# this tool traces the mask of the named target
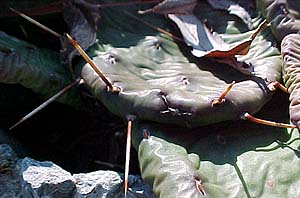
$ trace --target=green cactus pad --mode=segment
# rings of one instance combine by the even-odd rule
[[[63,66],[60,62],[59,54],[46,49],[41,49],[31,44],[8,35],[3,32],[0,32],[0,83],[14,84],[18,83],[30,89],[45,98],[51,97],[70,83],[71,83],[71,75]],[[61,102],[75,106],[79,105],[80,101],[79,92],[77,91],[71,90],[57,100]]]
[[[258,125],[244,121],[230,122],[202,127],[190,130],[172,126],[164,126],[152,123],[135,123],[135,128],[133,132],[134,142],[135,147],[138,148],[140,168],[143,179],[152,186],[157,197],[203,197],[201,193],[197,190],[194,179],[194,175],[201,179],[203,188],[207,198],[213,198],[217,197],[228,198],[237,197],[241,198],[258,197],[266,198],[299,197],[300,193],[298,189],[300,178],[300,161],[299,157],[300,135],[298,129],[288,130]],[[278,97],[276,103],[273,99],[272,103],[267,105],[267,108],[260,112],[258,116],[274,120],[287,121],[288,117],[287,113],[288,101],[286,97]],[[146,129],[152,136],[141,141],[141,135]]]
[[[100,69],[113,85],[121,89],[119,95],[108,93],[105,84],[101,81],[88,64],[77,66],[77,73],[84,78],[89,89],[110,111],[122,117],[131,114],[136,115],[138,119],[151,120],[158,122],[179,124],[191,127],[228,120],[238,119],[241,114],[246,111],[253,113],[258,111],[270,98],[272,94],[267,91],[265,78],[269,81],[281,80],[281,61],[280,54],[276,48],[272,47],[272,38],[268,29],[259,34],[254,40],[248,55],[236,57],[239,61],[243,61],[253,66],[256,76],[248,76],[240,73],[227,65],[218,63],[205,58],[197,59],[190,54],[190,50],[183,42],[175,41],[170,37],[160,33],[131,17],[127,14],[135,15],[138,10],[144,9],[132,6],[128,8],[107,8],[103,9],[102,23],[97,35],[98,41],[89,51],[89,53]],[[225,12],[213,10],[208,4],[201,3],[196,10],[196,15],[202,20],[206,19],[225,42],[231,44],[248,39],[251,34],[245,24],[236,17]],[[166,30],[174,30],[175,25],[161,15],[150,14],[137,16],[140,18]],[[237,82],[226,97],[226,102],[212,107],[211,101],[219,96],[232,81]],[[256,17],[252,23],[257,27],[262,20]],[[218,17],[222,20],[214,20]]]
[[[300,34],[289,34],[282,40],[281,47],[281,51],[283,59],[283,78],[286,88],[287,86],[288,91],[290,94],[290,116],[291,120],[297,123],[300,121],[300,102],[299,104],[300,96],[300,55],[299,57],[300,51],[300,44],[299,40],[300,38]]]
[[[256,5],[258,10],[271,24],[271,26],[272,32],[278,41],[281,41],[284,37],[285,36],[291,33],[296,33],[300,31],[300,6],[299,1],[295,0],[285,0],[281,1],[277,0],[256,0]]]

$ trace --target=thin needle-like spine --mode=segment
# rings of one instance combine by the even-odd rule
[[[227,95],[232,88],[235,83],[235,81],[233,81],[233,82],[229,84],[226,88],[221,94],[219,97],[213,100],[212,101],[212,106],[214,106],[214,105],[223,103],[225,100],[226,95]]]
[[[153,29],[161,33],[171,37],[172,38],[182,42],[184,42],[182,38],[176,36],[169,32],[165,30],[155,26],[150,23],[139,18],[125,11],[124,12],[125,14],[130,17],[140,22]]]
[[[203,184],[202,185],[202,181],[199,176],[194,176],[194,180],[195,182],[196,188],[201,195],[205,196],[206,195]]]
[[[252,122],[259,124],[270,126],[284,128],[298,128],[296,125],[292,125],[283,123],[279,123],[271,121],[269,121],[257,118],[253,116],[246,112],[247,113],[244,113],[241,117],[242,119],[251,121]]]
[[[28,16],[12,8],[9,9],[16,13],[20,16],[32,23],[44,30],[59,38],[63,37],[62,36],[62,35],[47,27],[40,23]]]
[[[109,91],[114,93],[118,93],[119,91],[120,90],[116,87],[113,87],[111,83],[109,81],[102,73],[98,68],[94,62],[92,60],[85,52],[77,42],[68,34],[66,34],[66,38],[67,37],[69,41],[81,55],[97,74],[107,86]],[[34,24],[50,33],[59,38],[62,38],[62,35],[43,25],[35,20],[16,10],[12,8],[10,8],[11,10],[15,12],[22,17]]]
[[[128,183],[129,167],[130,157],[131,141],[131,133],[132,121],[130,120],[128,121],[127,132],[126,149],[126,156],[125,167],[124,184],[124,192],[125,198],[126,198],[128,189]]]
[[[47,106],[58,98],[66,93],[66,92],[79,83],[83,82],[84,81],[80,78],[78,79],[77,79],[73,82],[54,95],[51,97],[46,101],[29,113],[20,120],[15,124],[11,127],[8,129],[11,130],[23,122],[27,120],[35,114]]]
[[[127,117],[128,122],[127,127],[127,131],[126,148],[126,155],[125,166],[124,183],[124,192],[125,198],[126,198],[128,190],[128,181],[129,169],[130,159],[131,141],[131,137],[132,123],[135,118],[134,116],[130,115],[128,116]]]
[[[277,81],[273,81],[275,82],[271,82],[268,86],[268,87],[271,91],[275,91],[277,87],[278,88],[282,90],[282,91],[289,94],[288,89],[283,85]]]
[[[81,47],[69,34],[66,34],[66,36],[70,42],[80,54],[85,60],[92,68],[98,75],[106,85],[110,91],[114,93],[118,93],[119,91],[119,89],[115,87],[113,87],[111,83],[109,81],[103,74],[92,60]]]

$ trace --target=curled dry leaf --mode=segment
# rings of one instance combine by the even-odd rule
[[[286,86],[290,95],[290,119],[295,122],[298,123],[300,120],[300,40],[300,34],[290,34],[283,39],[281,45],[281,52],[283,60],[283,79]]]
[[[139,11],[140,14],[143,14],[151,12],[162,14],[172,14],[170,13],[177,14],[192,14],[192,13],[194,9],[197,4],[198,0],[183,0],[185,1],[179,0],[165,0],[152,8],[144,11]]]
[[[246,55],[250,48],[252,42],[259,32],[263,29],[268,25],[266,21],[264,21],[260,24],[256,30],[253,30],[249,38],[243,41],[236,43],[232,44],[228,44],[223,41],[222,38],[215,33],[211,33],[209,29],[194,15],[181,15],[169,14],[168,17],[176,23],[180,30],[182,34],[187,45],[192,46],[192,54],[197,57],[206,57],[217,58],[218,62],[226,63],[232,66],[243,73],[247,74],[251,74],[253,69],[249,66],[245,68],[244,64],[234,60],[234,55]]]

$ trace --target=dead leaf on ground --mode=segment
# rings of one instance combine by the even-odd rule
[[[182,34],[187,45],[192,47],[192,54],[197,57],[208,57],[216,59],[220,62],[228,64],[232,66],[243,73],[247,74],[251,74],[252,70],[250,66],[245,67],[245,63],[236,62],[235,55],[246,55],[250,48],[251,43],[260,31],[265,28],[269,24],[265,21],[263,21],[256,30],[253,30],[251,36],[247,39],[238,43],[228,44],[222,40],[220,36],[215,33],[211,33],[209,29],[194,15],[181,15],[169,14],[168,17],[176,23]]]

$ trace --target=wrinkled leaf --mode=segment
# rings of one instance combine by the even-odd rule
[[[281,47],[281,52],[283,59],[283,72],[284,74],[283,79],[290,95],[290,116],[291,120],[297,123],[299,123],[300,119],[300,41],[299,43],[300,38],[300,34],[289,34],[282,40]]]
[[[98,32],[98,42],[88,51],[93,59],[110,82],[121,89],[118,95],[108,93],[105,85],[87,64],[78,64],[77,69],[78,75],[82,76],[92,94],[100,100],[112,112],[122,117],[129,115],[136,115],[138,119],[151,120],[166,123],[171,123],[193,127],[226,120],[239,119],[240,115],[246,111],[252,113],[256,112],[269,100],[272,93],[268,92],[266,78],[270,81],[281,80],[281,62],[280,55],[277,49],[271,46],[271,38],[266,30],[254,39],[247,55],[237,57],[237,61],[251,63],[257,76],[247,76],[222,64],[203,59],[199,60],[189,55],[189,49],[181,43],[176,43],[170,37],[161,34],[123,13],[124,10],[134,14],[138,8],[131,6],[130,7],[114,8],[103,10],[102,25]],[[213,25],[218,33],[220,29],[227,30],[221,35],[225,42],[230,44],[251,37],[251,32],[241,33],[239,29],[248,28],[242,23],[232,23],[226,14],[211,9],[209,5],[202,7],[202,16],[208,18],[223,17],[223,21],[217,20]],[[166,30],[170,30],[170,22],[160,15],[140,15],[140,18]],[[226,98],[225,102],[212,108],[211,101],[219,96],[232,80],[237,82]],[[256,26],[260,19],[256,19]]]
[[[281,41],[284,37],[285,36],[291,33],[296,33],[300,31],[300,6],[299,1],[295,0],[256,0],[256,4],[257,8],[261,13],[267,20],[267,21],[271,23],[271,28],[274,35],[277,39],[279,41]]]

